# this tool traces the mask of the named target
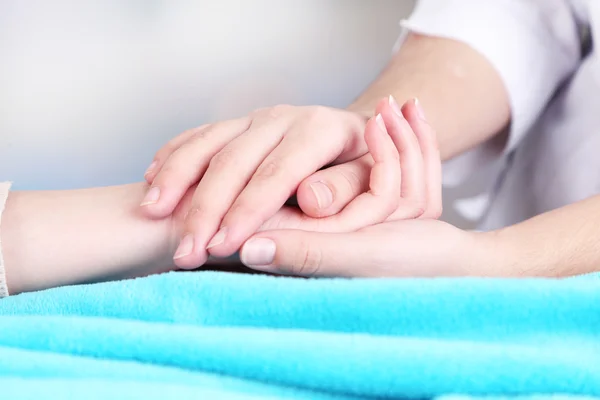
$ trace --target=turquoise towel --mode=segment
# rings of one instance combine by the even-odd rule
[[[136,280],[62,288],[11,297],[0,301],[0,399],[191,399],[327,399],[354,398],[459,399],[546,398],[567,399],[600,397],[600,280],[593,276],[566,280],[421,279],[395,280],[300,279],[212,272],[172,273]]]

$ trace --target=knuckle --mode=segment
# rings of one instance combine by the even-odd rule
[[[202,219],[202,210],[200,207],[196,206],[192,206],[190,210],[185,213],[184,218],[183,218],[187,227],[193,229],[194,227],[194,222],[198,221]]]
[[[299,244],[298,249],[293,259],[293,261],[288,272],[294,275],[309,276],[314,276],[318,274],[321,269],[323,260],[323,255],[321,249],[302,240]]]
[[[168,159],[165,163],[160,170],[158,174],[155,178],[156,183],[168,183],[172,182],[171,177],[178,176],[178,169],[172,159]]]
[[[306,123],[317,124],[321,124],[332,116],[332,112],[328,107],[322,106],[313,106],[308,108],[306,118]]]
[[[279,176],[283,174],[285,169],[284,169],[279,160],[274,159],[267,161],[258,168],[254,175],[253,179],[264,180]]]
[[[219,170],[225,168],[229,166],[234,162],[235,158],[235,152],[230,148],[226,147],[220,151],[214,156],[212,158],[209,162],[209,168]]]
[[[417,203],[415,207],[414,212],[415,217],[413,218],[418,218],[424,215],[427,209],[425,205],[421,203]]]
[[[280,104],[270,107],[260,108],[253,111],[250,115],[256,118],[272,120],[276,120],[280,118],[289,112],[292,106],[285,104]]]
[[[240,218],[245,218],[247,223],[249,217],[256,217],[259,213],[259,207],[255,205],[250,204],[242,198],[238,198],[238,199],[230,208],[223,222],[224,225],[231,225],[234,220],[238,220]]]
[[[426,212],[423,213],[422,218],[433,219],[437,219],[441,218],[443,211],[443,207],[440,203],[440,205],[433,207],[429,208]]]
[[[394,213],[400,206],[401,202],[401,197],[398,195],[392,194],[389,200],[386,205],[385,210],[386,217],[388,217]]]
[[[272,107],[268,109],[267,114],[268,112],[268,117],[275,120],[280,118],[285,115],[289,111],[291,106],[285,104],[281,104]]]
[[[192,142],[193,143],[204,142],[207,138],[209,131],[208,129],[196,129],[192,134],[188,143]]]
[[[161,161],[166,161],[171,154],[177,150],[177,148],[174,143],[170,142],[167,142],[162,148],[157,151],[155,155],[155,159]]]
[[[349,194],[356,194],[360,193],[363,186],[361,178],[357,172],[353,170],[347,169],[349,170],[344,170],[340,171],[340,176],[341,180],[347,188]]]

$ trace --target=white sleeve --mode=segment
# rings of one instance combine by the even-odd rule
[[[571,1],[565,0],[420,0],[409,19],[400,22],[405,32],[413,32],[457,40],[467,44],[487,58],[498,72],[508,93],[511,109],[511,124],[508,145],[502,152],[507,152],[513,149],[527,132],[546,106],[555,91],[576,68],[580,60],[581,42],[578,22]]]
[[[9,295],[6,280],[5,271],[2,253],[2,244],[0,240],[0,299]],[[1,228],[2,214],[4,210],[5,205],[8,195],[11,184],[8,182],[0,182],[0,230]]]

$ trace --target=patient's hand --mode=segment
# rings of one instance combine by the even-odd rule
[[[346,232],[390,220],[439,217],[441,210],[441,165],[434,132],[424,119],[416,103],[410,101],[400,110],[396,103],[384,98],[377,107],[378,118],[373,118],[366,124],[356,115],[340,110],[314,108],[287,107],[253,113],[250,117],[216,124],[183,134],[157,154],[158,165],[151,168],[145,178],[153,184],[143,208],[148,215],[161,217],[172,212],[175,205],[184,220],[181,232],[182,241],[174,260],[179,267],[194,268],[206,262],[208,253],[222,258],[235,253],[244,241],[259,229],[292,228],[332,232]],[[336,162],[355,161],[334,167],[345,173],[340,175],[347,183],[347,193],[327,193],[328,186],[342,191],[343,185],[319,182],[323,172],[312,173],[332,160]],[[296,192],[300,208],[281,208],[290,195]],[[370,187],[362,187],[363,193],[353,193],[358,183],[370,174]],[[151,198],[157,194],[157,187],[161,190],[158,200]],[[355,198],[348,204],[342,202],[344,198]],[[194,196],[190,194],[189,187],[196,189]],[[194,182],[201,177],[200,183],[194,188]],[[319,206],[315,205],[315,195]]]

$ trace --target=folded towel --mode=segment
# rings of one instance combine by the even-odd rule
[[[138,398],[146,400],[171,398],[248,399],[432,398],[439,397],[449,400],[484,397],[494,399],[523,397],[579,399],[600,397],[600,278],[593,276],[565,280],[423,279],[303,279],[210,272],[180,272],[127,281],[67,287],[10,297],[0,301],[0,398],[13,399],[67,398],[104,399]]]

